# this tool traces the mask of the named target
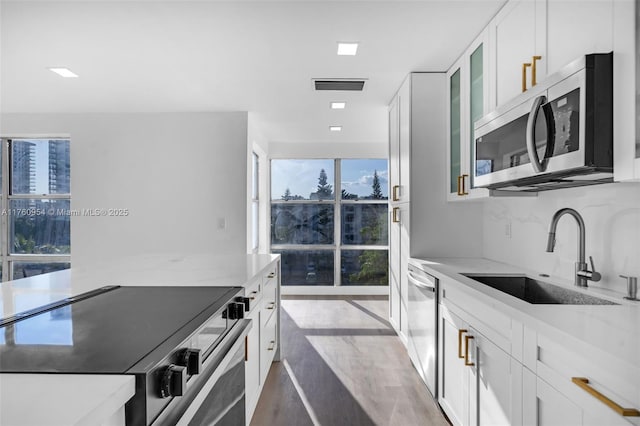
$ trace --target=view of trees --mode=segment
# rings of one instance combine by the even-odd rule
[[[341,238],[341,272],[343,285],[388,285],[388,249],[367,249],[349,250],[347,245],[386,245],[388,240],[388,217],[386,204],[362,203],[342,204],[341,213],[342,221]],[[274,202],[271,207],[272,243],[277,246],[292,244],[334,244],[334,203],[327,204],[313,203],[295,203],[287,204]],[[293,250],[280,248],[273,251],[282,253],[283,265],[283,283],[290,285],[332,285],[332,267],[322,268],[316,257],[321,253],[308,250]],[[292,193],[288,185],[280,197],[281,201],[312,200],[334,200],[335,193],[325,169],[321,168],[317,180],[316,190],[307,196]],[[352,194],[345,189],[340,190],[341,200],[386,200],[378,171],[374,170],[372,178],[369,174],[371,192],[367,195]],[[325,249],[327,255],[332,252]]]

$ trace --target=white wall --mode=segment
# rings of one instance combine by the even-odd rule
[[[72,209],[95,208],[127,208],[131,213],[126,217],[73,217],[71,225],[72,266],[82,266],[107,259],[142,253],[246,252],[246,195],[247,113],[88,114],[2,114],[2,135],[67,134],[71,137],[71,175]]]
[[[308,158],[388,158],[388,142],[382,143],[284,143],[271,141],[269,144],[269,158],[289,159]]]
[[[622,293],[626,292],[626,283],[618,274],[640,276],[640,185],[632,183],[616,183],[604,185],[540,192],[537,198],[495,198],[485,201],[483,220],[485,257],[571,280],[574,275],[574,264],[577,258],[577,225],[573,217],[567,216],[560,219],[557,230],[555,251],[551,254],[545,251],[549,225],[553,215],[559,208],[570,207],[576,209],[583,217],[586,227],[586,256],[593,256],[596,269],[603,275],[600,283],[589,282],[590,286],[604,287]],[[506,227],[511,224],[511,237],[506,236]]]

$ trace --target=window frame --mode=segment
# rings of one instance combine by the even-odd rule
[[[11,226],[9,215],[5,213],[9,211],[12,200],[68,200],[71,204],[71,193],[41,194],[12,194],[11,183],[12,175],[11,148],[13,140],[67,140],[71,145],[71,139],[69,135],[37,135],[35,136],[24,136],[4,137],[0,138],[0,160],[2,165],[1,180],[0,208],[2,212],[0,222],[0,253],[2,269],[1,280],[3,282],[15,279],[13,268],[14,262],[31,263],[66,263],[71,264],[71,254],[12,254],[10,244],[10,230]]]
[[[341,271],[342,251],[371,250],[384,250],[389,251],[390,243],[390,237],[389,232],[386,245],[366,245],[342,244],[342,205],[380,204],[389,206],[390,201],[387,194],[387,199],[342,199],[342,187],[341,172],[342,160],[384,160],[381,158],[341,158],[271,158],[269,166],[270,178],[268,184],[271,192],[271,177],[272,161],[291,160],[332,160],[334,164],[334,199],[300,200],[290,200],[274,199],[273,194],[269,195],[269,223],[271,223],[271,207],[275,204],[289,205],[294,204],[333,204],[334,244],[273,244],[270,231],[268,235],[269,251],[299,250],[298,251],[332,250],[334,254],[334,284],[325,286],[307,286],[303,285],[287,286],[282,288],[292,288],[296,290],[303,288],[316,289],[336,289],[340,288],[349,290],[382,288],[386,292],[389,287],[389,282],[385,285],[343,285]],[[387,228],[389,231],[389,219],[387,215]]]

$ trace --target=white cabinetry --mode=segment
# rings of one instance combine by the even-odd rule
[[[503,104],[523,91],[523,72],[527,74],[526,82],[528,88],[531,84],[531,73],[533,69],[533,56],[541,56],[536,62],[536,77],[539,82],[546,74],[546,0],[510,0],[499,12],[489,25],[493,48],[492,53],[495,69],[492,70],[490,100],[491,109]],[[524,71],[523,64],[531,64]]]
[[[280,296],[280,261],[274,261],[259,275],[255,276],[245,288],[245,294],[250,300],[251,309],[247,317],[253,320],[253,326],[246,339],[245,360],[245,376],[246,414],[247,426],[250,422],[273,360],[279,360],[280,322],[279,304]]]
[[[439,402],[454,425],[495,425],[522,424],[522,365],[503,349],[505,345],[501,341],[501,347],[478,330],[484,329],[497,336],[501,335],[505,330],[491,330],[486,324],[455,304],[455,298],[451,300],[450,288],[441,282],[441,295],[443,294],[439,317],[440,375]],[[481,311],[486,308],[476,303],[474,309]],[[489,320],[498,318],[490,315]]]
[[[640,97],[640,91],[637,47],[638,43],[638,26],[640,10],[638,3],[630,0],[613,0],[614,12],[613,47],[614,53],[614,180],[619,181],[635,181],[640,180],[640,112],[638,101]]]
[[[475,139],[474,134],[474,122],[489,112],[489,83],[488,72],[490,68],[489,45],[489,31],[485,29],[480,35],[469,47],[447,73],[447,85],[448,89],[447,104],[447,126],[448,130],[447,139],[447,162],[449,166],[448,179],[448,200],[453,201],[485,197],[489,195],[488,190],[483,188],[474,188],[473,180]]]
[[[628,378],[633,366],[626,366],[607,354],[590,352],[582,354],[571,349],[572,345],[560,336],[551,337],[547,334],[531,331],[525,334],[524,348],[527,352],[525,372],[529,376],[525,381],[523,391],[525,398],[524,418],[525,424],[550,425],[562,424],[567,425],[614,425],[626,426],[640,423],[640,412],[635,408],[640,406],[640,384]]]
[[[479,255],[481,248],[481,205],[464,206],[454,203],[447,203],[446,183],[446,165],[442,163],[446,155],[446,149],[442,142],[445,138],[446,111],[443,107],[446,97],[446,77],[444,73],[410,73],[389,105],[389,133],[390,185],[391,190],[389,258],[390,278],[390,321],[402,339],[406,342],[408,287],[407,270],[409,257],[421,257],[474,256]],[[463,247],[459,241],[468,241]]]

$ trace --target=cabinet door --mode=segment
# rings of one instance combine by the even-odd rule
[[[399,334],[400,331],[400,307],[401,303],[400,294],[401,271],[400,266],[400,252],[401,248],[400,241],[400,236],[399,207],[395,206],[390,206],[390,212],[391,218],[390,222],[389,257],[389,270],[390,274],[389,291],[389,312],[390,322]]]
[[[439,392],[439,403],[449,418],[453,425],[468,425],[469,367],[465,365],[464,359],[459,357],[464,353],[464,330],[468,330],[467,325],[458,317],[447,309],[446,305],[441,304],[439,316]]]
[[[400,170],[400,188],[399,195],[400,201],[405,202],[410,201],[410,188],[411,148],[411,124],[410,120],[411,112],[411,79],[410,76],[405,81],[400,90],[399,95],[399,148]]]
[[[261,379],[260,372],[260,309],[254,309],[249,318],[253,320],[253,325],[246,339],[246,345],[245,380],[246,406],[246,412],[247,424],[249,424],[258,400]]]
[[[568,426],[577,426],[583,424],[583,414],[581,409],[562,394],[527,369],[525,367],[524,372],[524,377],[523,396],[524,410],[523,424],[526,426],[555,426],[559,425]]]
[[[485,337],[471,329],[468,334],[474,338],[469,341],[469,349],[473,366],[469,372],[470,378],[469,382],[470,396],[470,425],[518,425],[522,423],[522,366],[509,355]]]
[[[554,73],[570,62],[586,54],[595,53],[607,53],[613,51],[613,20],[614,2],[609,0],[599,0],[580,2],[569,2],[565,0],[547,0],[547,70],[548,74]]]
[[[462,139],[462,123],[463,113],[462,108],[463,104],[462,99],[462,58],[448,71],[447,76],[448,93],[447,100],[447,127],[448,131],[447,138],[448,180],[448,199],[452,200],[460,195],[460,190],[459,186],[462,173],[462,154],[461,149]]]
[[[401,302],[400,307],[400,329],[402,333],[402,336],[406,338],[408,330],[408,275],[408,261],[410,253],[410,203],[403,203],[399,205],[400,209],[399,220],[400,218],[400,294],[400,298]]]
[[[400,147],[399,143],[400,139],[399,126],[399,107],[398,96],[393,98],[393,99],[389,107],[389,166],[390,186],[392,191],[391,198],[391,202],[399,201],[400,161]]]
[[[546,0],[510,0],[496,16],[490,25],[493,34],[495,61],[495,73],[492,79],[494,86],[494,93],[491,98],[496,100],[491,106],[492,109],[503,104],[522,92],[522,64],[531,63],[533,55],[539,55],[543,58],[537,62],[536,70],[538,82],[546,76]],[[531,68],[527,75],[527,88],[531,83]]]

